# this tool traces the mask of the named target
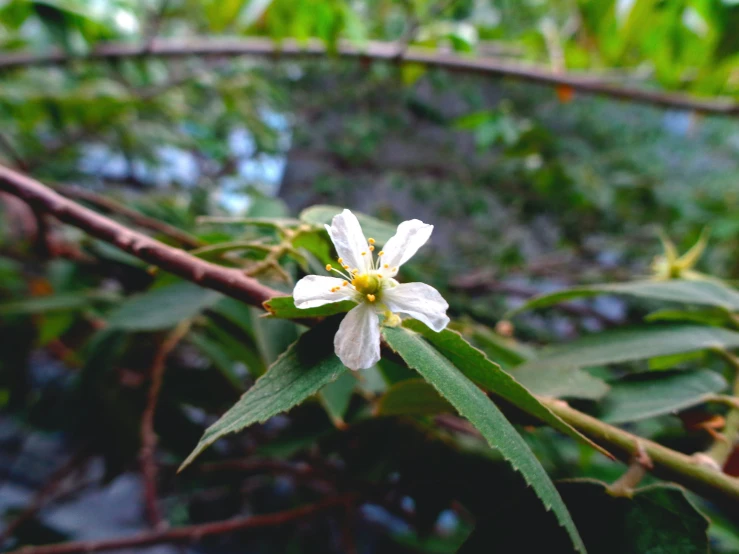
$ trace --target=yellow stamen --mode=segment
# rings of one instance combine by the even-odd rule
[[[372,245],[370,245],[369,248],[370,251],[374,251],[375,249],[376,248]]]
[[[374,302],[376,298],[375,295],[371,294],[367,294],[366,297],[367,298],[369,302]]]
[[[368,253],[365,251],[364,251],[360,254],[363,256],[364,256]]]
[[[342,283],[342,286],[347,286],[349,284],[348,281],[344,280]]]
[[[327,264],[325,267],[326,271],[330,271],[332,270],[332,266],[331,264]]]
[[[368,243],[371,245],[375,244],[375,242],[376,242],[374,238],[368,238]]]
[[[348,270],[349,269],[349,265],[343,265],[342,267],[346,270]]]
[[[396,267],[392,268],[393,273],[394,272],[397,272],[398,269],[399,268]]]
[[[382,256],[384,255],[384,251],[380,251],[378,254],[378,256]]]
[[[343,265],[343,258],[338,258],[338,260],[337,260],[339,264]]]
[[[387,269],[388,267],[389,269],[389,264],[384,264],[383,267]]]

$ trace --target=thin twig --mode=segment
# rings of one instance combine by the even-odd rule
[[[166,527],[166,522],[163,518],[158,505],[157,482],[158,469],[155,458],[157,437],[154,427],[154,418],[165,371],[167,357],[189,330],[191,321],[187,320],[176,327],[156,351],[150,371],[151,384],[148,392],[147,403],[142,415],[140,432],[141,442],[139,458],[144,484],[144,504],[148,520],[155,529]]]
[[[283,295],[278,291],[274,290],[245,275],[242,271],[213,264],[190,255],[186,252],[164,244],[115,222],[64,197],[37,181],[9,168],[0,166],[0,189],[19,197],[32,206],[43,210],[61,221],[74,225],[90,234],[158,267],[204,287],[213,289],[249,304],[258,306],[272,297]]]
[[[223,534],[246,530],[280,526],[290,522],[315,516],[320,513],[345,505],[354,495],[348,494],[328,498],[316,503],[285,511],[269,514],[244,517],[224,521],[181,527],[167,530],[150,532],[124,538],[84,542],[71,542],[53,545],[25,547],[15,551],[18,554],[66,554],[89,553],[120,549],[141,547],[164,543],[187,543],[196,542],[207,536]]]
[[[144,215],[137,211],[111,199],[80,187],[59,185],[53,188],[66,197],[84,201],[105,212],[120,215],[142,228],[161,233],[178,241],[185,247],[196,248],[202,245],[201,241],[183,230],[156,219]]]
[[[418,63],[466,73],[508,77],[551,86],[567,86],[584,93],[602,95],[632,102],[655,105],[667,108],[689,110],[701,113],[729,116],[739,116],[739,104],[730,99],[705,99],[686,94],[617,85],[596,77],[572,73],[559,73],[534,65],[516,64],[498,59],[469,57],[427,49],[409,48],[402,57],[402,63]],[[205,36],[186,39],[155,39],[148,52],[142,52],[141,46],[124,43],[102,43],[83,59],[90,60],[110,60],[145,56],[172,57],[205,56],[262,56],[283,58],[294,57],[325,57],[328,53],[326,46],[320,41],[299,42],[294,40],[286,40],[279,43],[263,38],[226,38]],[[0,57],[0,70],[46,64],[63,64],[82,59],[54,48],[43,54],[27,51],[8,53]],[[360,47],[341,42],[336,49],[336,55],[349,58],[395,61],[398,50],[396,43],[370,42]]]

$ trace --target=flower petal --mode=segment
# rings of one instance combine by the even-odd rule
[[[299,280],[294,289],[293,294],[295,306],[300,309],[313,308],[327,304],[354,298],[354,290],[348,286],[342,286],[344,280],[326,276],[309,275]],[[332,292],[336,287],[340,287],[338,291]]]
[[[419,248],[427,242],[433,230],[433,225],[426,224],[419,220],[415,219],[403,222],[398,226],[396,234],[388,240],[382,249],[384,253],[382,259],[383,266],[388,265],[391,271],[390,276],[397,274],[397,269],[417,252]]]
[[[421,321],[436,332],[443,330],[450,321],[446,314],[448,304],[436,289],[424,283],[407,283],[383,290],[382,300],[391,312],[403,313]]]
[[[342,321],[334,339],[335,352],[343,364],[352,370],[365,369],[369,368],[380,360],[380,332],[379,319],[372,304],[362,303],[349,311]]]
[[[369,268],[369,263],[371,260],[371,256],[368,243],[363,233],[359,222],[354,214],[346,208],[342,213],[334,216],[331,227],[325,226],[340,258],[344,259],[344,264],[348,265],[352,268],[356,268],[365,273]],[[361,255],[364,251],[365,255]]]

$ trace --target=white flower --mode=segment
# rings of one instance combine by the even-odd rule
[[[344,300],[351,300],[358,303],[343,319],[334,340],[335,352],[345,366],[354,370],[369,368],[380,360],[380,315],[384,324],[394,326],[400,323],[399,314],[405,314],[421,321],[436,332],[443,330],[449,322],[446,312],[448,305],[436,289],[423,283],[400,284],[394,279],[400,266],[411,258],[430,237],[433,227],[416,219],[400,223],[396,233],[374,257],[375,242],[372,238],[366,239],[355,215],[348,209],[332,219],[332,226],[325,226],[339,255],[338,261],[343,270],[327,265],[327,270],[335,272],[342,278],[312,275],[304,277],[296,284],[293,294],[296,307],[306,309]]]

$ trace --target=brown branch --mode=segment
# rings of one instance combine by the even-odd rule
[[[15,551],[18,554],[65,554],[98,552],[118,549],[142,547],[165,543],[180,543],[197,542],[205,536],[223,534],[239,531],[280,526],[293,521],[309,517],[345,505],[355,497],[350,494],[331,497],[310,505],[275,513],[237,518],[225,521],[188,526],[162,531],[156,531],[117,539],[83,542],[71,542],[53,545],[25,547]]]
[[[156,529],[166,527],[166,522],[163,518],[158,506],[157,483],[158,470],[155,458],[157,436],[154,427],[154,418],[165,371],[167,357],[189,330],[190,324],[189,320],[178,325],[175,329],[162,343],[156,352],[150,371],[151,384],[148,392],[147,403],[142,415],[140,432],[141,438],[141,445],[139,458],[144,485],[144,504],[147,517],[151,525]]]
[[[708,99],[685,94],[616,85],[598,78],[574,73],[559,73],[534,65],[517,64],[492,58],[475,58],[427,49],[410,48],[403,54],[402,63],[418,63],[466,73],[506,77],[552,86],[567,86],[584,93],[603,95],[618,99],[676,109],[682,109],[703,113],[730,116],[739,116],[739,104],[730,99]],[[47,64],[63,64],[81,60],[107,60],[151,56],[171,58],[193,56],[263,56],[280,58],[295,57],[323,57],[328,55],[325,45],[318,41],[302,43],[292,40],[285,40],[278,44],[268,39],[250,38],[195,37],[187,40],[159,39],[152,41],[150,49],[143,51],[139,45],[122,43],[101,43],[86,57],[71,56],[56,48],[42,54],[28,51],[8,53],[0,57],[0,70]],[[370,42],[361,48],[343,43],[339,45],[336,54],[348,58],[396,61],[398,50],[396,43]]]
[[[134,231],[72,201],[63,197],[41,183],[14,170],[0,166],[0,189],[19,197],[33,207],[43,210],[61,221],[75,226],[95,237],[111,244],[145,261],[206,288],[216,290],[236,299],[255,306],[261,306],[264,301],[283,294],[260,283],[255,279],[245,276],[243,272],[237,269],[224,267],[196,258],[181,250],[169,246],[140,233]]]
[[[203,245],[201,241],[183,230],[161,221],[144,215],[137,211],[111,199],[80,187],[59,185],[53,188],[66,197],[84,201],[104,212],[121,215],[139,227],[163,234],[176,240],[186,247],[197,248]]]

